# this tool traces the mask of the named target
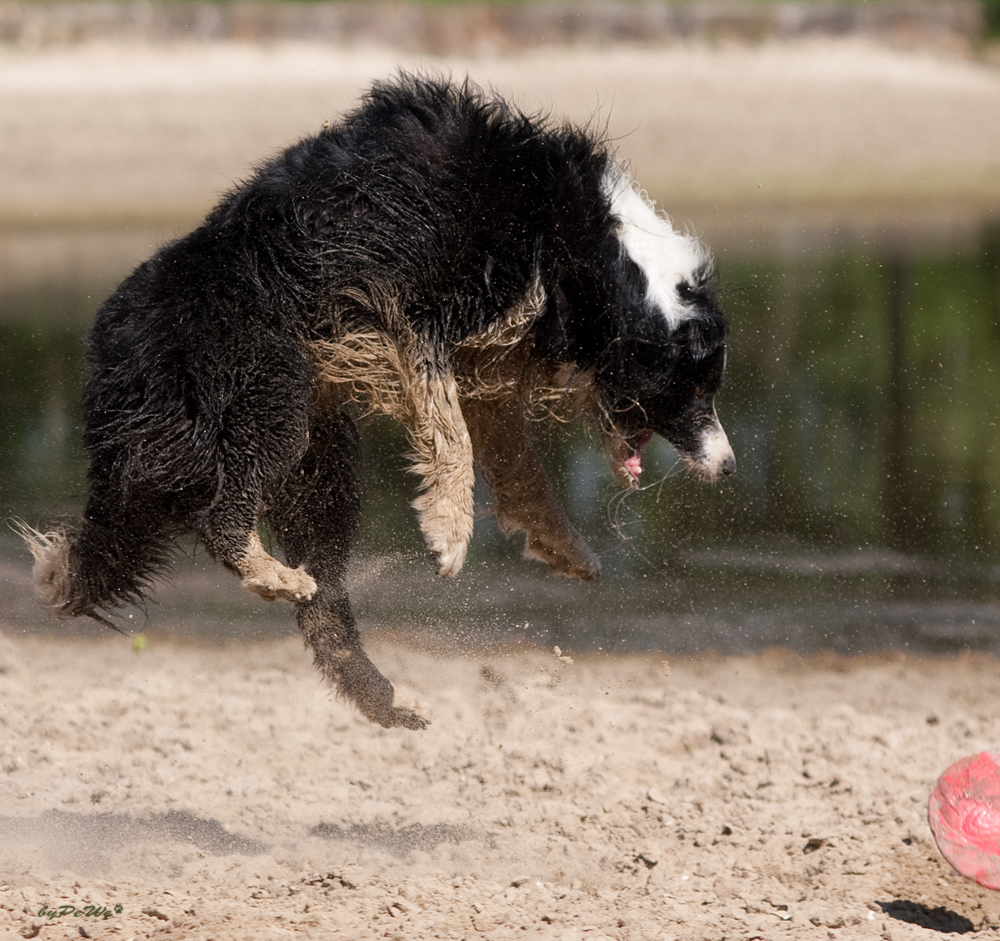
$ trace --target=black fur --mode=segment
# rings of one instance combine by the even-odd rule
[[[140,600],[178,533],[196,531],[214,556],[236,571],[259,518],[267,518],[292,566],[302,566],[317,582],[314,596],[297,604],[300,625],[322,672],[371,718],[385,725],[423,726],[424,719],[393,703],[391,685],[367,662],[342,584],[359,507],[360,484],[355,429],[342,404],[322,389],[310,354],[311,344],[355,333],[411,330],[428,376],[447,376],[455,367],[454,349],[507,316],[537,277],[547,302],[528,335],[531,362],[589,377],[595,412],[624,440],[625,454],[637,453],[652,431],[663,434],[696,464],[701,433],[722,378],[726,324],[714,301],[707,266],[674,287],[688,319],[672,327],[647,296],[645,273],[624,247],[605,182],[616,169],[607,145],[586,131],[527,116],[472,86],[407,76],[373,87],[358,109],[333,126],[270,160],[225,198],[196,231],[167,246],[136,270],[101,308],[90,336],[85,415],[91,491],[80,531],[68,535],[68,580],[53,605],[62,616],[97,615]],[[512,508],[514,528],[532,529]]]

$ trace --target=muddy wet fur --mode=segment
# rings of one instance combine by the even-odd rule
[[[35,559],[36,585],[41,602],[60,617],[89,616],[105,622],[121,606],[142,601],[180,534],[193,530],[213,555],[262,598],[289,600],[320,672],[369,719],[387,727],[423,728],[428,720],[415,708],[401,703],[362,649],[343,581],[358,520],[361,485],[358,441],[352,414],[382,410],[406,424],[422,486],[415,505],[431,558],[442,576],[460,571],[472,532],[473,460],[482,466],[502,529],[526,532],[525,552],[570,578],[595,579],[601,566],[564,514],[536,455],[525,415],[540,403],[589,413],[603,431],[616,475],[628,487],[639,480],[642,448],[654,432],[668,438],[694,473],[709,481],[736,469],[712,402],[724,376],[726,322],[715,305],[709,253],[656,214],[600,139],[587,131],[529,116],[471,85],[405,75],[374,87],[346,118],[269,161],[224,198],[199,229],[165,247],[128,277],[99,311],[89,339],[90,374],[84,399],[90,492],[80,529],[46,534],[22,528]],[[257,535],[259,521],[267,520],[287,559],[284,565],[265,551]]]

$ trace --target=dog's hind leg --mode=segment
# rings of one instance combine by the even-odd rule
[[[317,589],[310,600],[297,604],[298,625],[321,673],[332,684],[370,720],[385,727],[424,728],[429,721],[410,706],[395,702],[393,686],[374,666],[363,649],[343,580],[360,509],[360,456],[354,424],[345,416],[320,412],[310,436],[310,445],[299,467],[290,474],[280,489],[269,497],[266,515],[291,564],[307,568],[316,577]]]
[[[210,554],[239,576],[247,589],[268,601],[282,599],[297,603],[311,598],[316,590],[316,582],[302,567],[290,568],[271,556],[263,547],[258,532],[258,515],[261,509],[263,485],[258,468],[231,461],[224,461],[219,489],[212,503],[199,519],[198,532]],[[284,475],[274,474],[280,480]]]
[[[208,508],[200,515],[198,532],[209,552],[229,569],[239,575],[245,587],[267,601],[282,599],[296,603],[310,599],[316,591],[316,582],[303,567],[290,568],[271,556],[263,547],[258,532],[258,520],[265,480],[283,480],[294,465],[296,445],[290,439],[281,450],[271,442],[256,441],[243,447],[230,447],[222,462],[218,490]],[[276,457],[283,450],[284,461]]]
[[[542,466],[531,438],[519,397],[513,395],[487,399],[467,399],[463,404],[476,459],[480,464],[494,499],[494,509],[501,529],[508,534],[523,530],[526,534],[524,555],[546,563],[555,573],[581,580],[593,580],[599,578],[601,563],[569,520],[561,506],[554,488]]]
[[[422,493],[413,501],[429,553],[440,575],[449,576],[457,574],[464,562],[472,535],[474,503],[473,495],[474,471],[472,443],[460,405],[456,381],[450,372],[434,373],[426,369],[419,378],[408,386],[409,435],[417,457],[412,469],[423,477]]]
[[[316,581],[301,567],[289,568],[274,558],[264,549],[255,525],[243,551],[238,557],[234,567],[239,574],[245,587],[265,600],[272,601],[278,598],[298,603],[310,599],[316,591]]]

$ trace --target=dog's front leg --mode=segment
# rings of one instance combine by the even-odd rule
[[[267,517],[291,564],[301,565],[316,575],[317,589],[311,599],[297,604],[297,623],[322,675],[368,719],[388,728],[422,729],[429,723],[425,715],[414,704],[397,701],[392,684],[373,664],[363,648],[344,583],[352,541],[358,525],[361,503],[360,448],[352,420],[324,404],[315,414],[310,430],[310,444],[298,467],[266,494]]]
[[[476,458],[482,468],[494,499],[494,509],[501,529],[507,534],[523,530],[526,534],[524,556],[545,562],[554,573],[585,581],[597,579],[601,571],[600,561],[566,516],[553,486],[540,462],[530,435],[520,399],[516,395],[488,399],[469,399],[463,403]]]
[[[429,723],[427,715],[416,703],[396,700],[393,685],[373,664],[364,650],[350,608],[346,592],[333,578],[320,585],[316,598],[298,606],[298,621],[304,639],[313,652],[315,663],[324,677],[336,687],[339,695],[355,705],[367,719],[386,728],[424,729]]]
[[[413,470],[423,478],[422,493],[413,501],[429,553],[440,575],[452,576],[458,573],[464,562],[473,530],[473,499],[474,469],[471,439],[461,410],[455,378],[450,372],[435,373],[427,369],[410,390],[410,439],[416,455]]]

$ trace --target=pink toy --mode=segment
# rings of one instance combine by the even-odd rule
[[[929,799],[928,816],[930,827],[942,855],[962,875],[989,889],[1000,889],[1000,756],[986,751],[976,755],[963,758],[951,765],[940,777]]]

